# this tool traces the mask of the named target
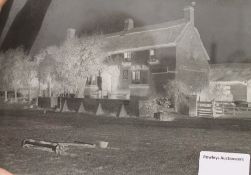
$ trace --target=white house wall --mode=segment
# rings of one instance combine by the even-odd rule
[[[196,28],[191,24],[189,24],[184,32],[182,37],[177,41],[177,64],[176,62],[178,74],[176,78],[181,81],[192,87],[193,89],[197,91],[203,88],[208,85],[208,76],[209,70],[208,55],[203,45],[199,35]]]

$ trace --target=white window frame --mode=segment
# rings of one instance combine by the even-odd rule
[[[124,52],[124,60],[127,61],[131,61],[132,55],[132,53],[130,52]]]
[[[155,56],[155,49],[150,49],[150,51],[149,52],[151,53],[149,53],[151,57],[152,56]]]
[[[135,70],[133,71],[132,72],[132,82],[136,82],[141,80],[141,74],[140,70]]]

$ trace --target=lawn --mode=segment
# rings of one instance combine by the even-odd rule
[[[16,175],[37,174],[58,174],[62,175],[81,174],[97,174],[120,175],[124,174],[133,175],[159,174],[178,175],[196,175],[198,172],[198,160],[200,151],[216,151],[246,153],[251,154],[251,120],[234,120],[226,119],[222,120],[204,119],[187,119],[170,122],[146,121],[135,119],[118,119],[114,118],[90,116],[78,114],[43,113],[35,111],[13,110],[0,110],[0,166],[10,171]],[[21,143],[24,138],[31,138],[41,140],[64,142],[70,142],[79,141],[95,143],[98,141],[108,141],[110,146],[118,149],[96,149],[85,148],[68,150],[69,155],[63,155],[59,156],[54,153],[38,150],[22,148]]]

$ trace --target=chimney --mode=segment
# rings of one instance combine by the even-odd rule
[[[130,30],[134,28],[134,23],[133,19],[129,18],[125,20],[124,23],[124,31],[126,31]]]
[[[196,4],[196,2],[192,2],[191,5],[188,6],[184,8],[184,16],[185,20],[189,22],[193,25],[194,25],[194,8]]]
[[[74,39],[76,36],[76,30],[72,28],[68,28],[70,29],[67,29],[67,34],[66,38],[67,40]]]

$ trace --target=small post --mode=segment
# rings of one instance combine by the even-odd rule
[[[222,112],[224,116],[225,114],[225,106],[223,102],[222,103]]]
[[[5,92],[5,100],[3,101],[7,102],[8,100],[8,92],[7,91],[3,91]]]
[[[190,96],[189,97],[189,115],[190,117],[194,117],[198,116],[198,112],[197,99],[197,95],[192,95]]]
[[[29,85],[28,90],[28,101],[31,102],[31,89]]]
[[[17,95],[17,91],[18,90],[14,89],[14,100],[16,104],[18,102]]]
[[[62,99],[63,98],[59,97],[59,110],[63,109],[62,108]]]
[[[213,117],[216,117],[215,102],[215,100],[212,100],[212,111]]]
[[[36,99],[36,104],[37,108],[38,106],[39,102],[38,104],[39,98],[38,96]]]

